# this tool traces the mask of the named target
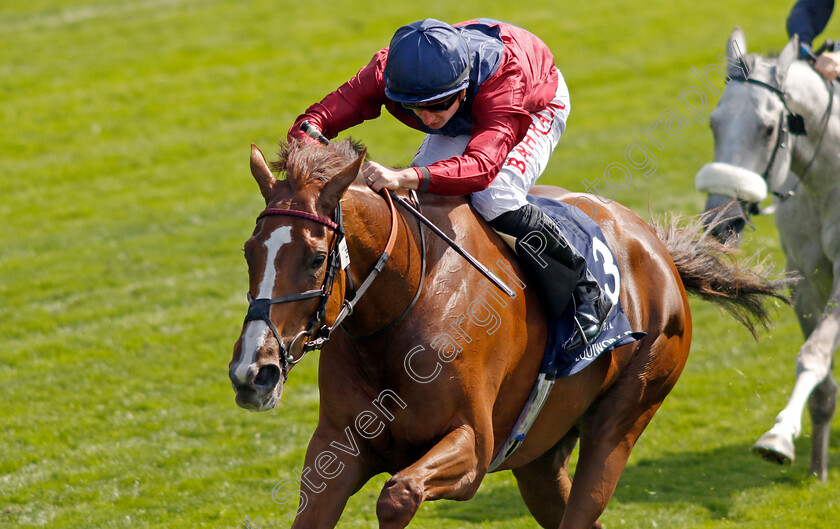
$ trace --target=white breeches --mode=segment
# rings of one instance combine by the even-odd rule
[[[489,221],[508,211],[515,211],[527,203],[526,196],[546,167],[552,153],[565,129],[570,109],[569,93],[562,74],[558,71],[558,87],[555,97],[545,110],[532,114],[532,122],[525,137],[509,153],[496,177],[486,189],[472,194],[472,204],[483,218]],[[436,134],[427,134],[423,140],[416,156],[413,161],[412,166],[426,166],[441,160],[456,156],[462,155],[471,137],[467,135],[452,137]]]

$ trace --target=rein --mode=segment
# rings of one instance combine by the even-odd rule
[[[492,272],[480,263],[421,214],[416,194],[412,193],[417,209],[393,192],[384,188],[379,191],[388,205],[391,218],[390,234],[385,249],[357,291],[354,287],[349,269],[350,261],[346,243],[340,202],[336,209],[334,221],[315,214],[298,210],[267,208],[257,218],[257,222],[268,216],[277,215],[300,217],[321,224],[334,230],[335,234],[328,257],[325,279],[320,289],[306,291],[275,298],[265,298],[253,299],[248,292],[249,308],[244,322],[260,320],[267,324],[277,341],[285,374],[289,367],[299,362],[308,351],[322,348],[328,341],[334,329],[339,325],[351,339],[362,340],[380,336],[400,323],[415,305],[421,295],[426,266],[426,252],[423,225],[427,226],[509,296],[515,297],[514,291]],[[397,229],[397,215],[395,201],[405,208],[417,218],[422,250],[421,258],[422,266],[420,283],[411,302],[399,317],[381,329],[369,335],[357,337],[348,332],[342,324],[343,320],[352,313],[356,305],[386,264],[396,241]],[[273,304],[298,301],[320,297],[320,303],[307,327],[294,338],[287,349],[284,345],[276,328],[270,318],[270,309]],[[344,271],[348,289],[352,293],[349,299],[346,295],[340,312],[331,326],[326,326],[326,307],[339,269]],[[300,124],[301,130],[324,145],[329,145],[330,141],[319,131],[310,125],[306,120]],[[293,354],[300,339],[304,341],[301,347],[301,354],[295,358]]]
[[[816,158],[824,138],[828,123],[831,117],[831,113],[834,99],[834,94],[830,83],[826,82],[829,101],[825,112],[821,121],[820,130],[820,136],[812,158],[805,167],[802,174],[799,179],[804,181],[804,178]]]
[[[516,295],[513,290],[509,287],[495,274],[482,264],[448,236],[433,223],[422,215],[420,212],[393,191],[387,191],[391,198],[402,206],[437,235],[482,274],[510,297],[515,299]],[[321,131],[314,127],[305,119],[300,125],[300,129],[309,136],[324,145],[330,145],[329,139],[325,137]],[[383,187],[380,192],[386,191]]]
[[[396,241],[397,233],[396,209],[389,193],[382,193],[388,205],[391,218],[390,234],[384,249],[374,266],[358,289],[353,288],[350,276],[350,260],[345,237],[341,205],[337,206],[333,220],[299,210],[272,208],[267,208],[258,215],[256,223],[269,216],[289,216],[301,218],[324,225],[332,229],[335,233],[327,260],[327,267],[324,281],[320,289],[306,291],[275,298],[261,298],[255,299],[248,293],[249,307],[244,322],[259,320],[267,324],[277,341],[285,374],[289,367],[299,362],[308,351],[322,348],[328,341],[334,329],[341,324],[343,320],[353,312],[355,306],[387,263]],[[271,305],[320,297],[320,303],[307,327],[294,338],[287,349],[284,344],[270,317]],[[326,326],[326,307],[339,270],[343,271],[347,282],[353,293],[352,299],[345,298],[340,312],[331,326]],[[304,340],[300,355],[296,357],[292,354],[299,340]],[[415,303],[400,317],[400,321]]]
[[[422,225],[418,219],[418,229],[420,236],[421,258],[421,265],[420,280],[414,296],[410,303],[399,316],[388,324],[373,333],[362,336],[358,336],[351,334],[345,326],[341,324],[342,329],[351,339],[359,341],[371,339],[384,334],[399,324],[410,312],[416,304],[422,292],[425,276],[427,259],[426,258],[425,234]],[[411,191],[412,198],[417,206],[418,212],[420,209],[419,200],[415,191]],[[357,293],[354,292],[354,300]]]

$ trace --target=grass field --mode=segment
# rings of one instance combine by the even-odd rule
[[[317,420],[316,358],[308,358],[293,371],[279,409],[266,414],[247,413],[235,406],[226,368],[246,310],[247,270],[240,250],[263,203],[247,167],[250,141],[269,153],[299,112],[352,75],[403,24],[429,15],[452,22],[483,15],[520,24],[541,36],[554,51],[573,95],[569,127],[542,181],[581,190],[581,180],[599,176],[687,86],[699,84],[689,69],[714,64],[733,25],[743,26],[752,51],[780,50],[786,40],[783,24],[793,0],[684,2],[531,1],[319,2],[208,0],[4,0],[0,5],[0,528],[149,528],[242,527],[246,515],[264,529],[288,527],[291,522],[271,499],[272,486],[302,464],[305,447]],[[790,309],[780,307],[774,327],[757,342],[713,306],[693,300],[695,338],[689,363],[680,381],[639,442],[602,521],[607,527],[752,528],[836,527],[840,522],[840,417],[834,420],[829,483],[807,479],[810,424],[806,424],[793,467],[772,467],[749,454],[749,446],[770,425],[792,389],[794,360],[801,338]],[[638,171],[617,198],[646,217],[648,211],[694,214],[704,201],[693,189],[693,174],[711,158],[712,139],[707,125],[694,120],[677,136],[664,138],[657,172],[646,179]],[[412,528],[535,528],[509,472],[488,476],[474,501],[425,503]],[[382,163],[407,164],[421,136],[385,117],[352,130]],[[375,527],[375,501],[385,476],[379,476],[350,501],[340,527]],[[781,258],[772,219],[759,217],[745,247]],[[840,17],[836,14],[827,35],[840,36]]]

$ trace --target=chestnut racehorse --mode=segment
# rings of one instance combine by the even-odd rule
[[[347,139],[329,146],[299,143],[283,144],[274,168],[285,172],[285,179],[275,179],[261,152],[252,145],[251,170],[267,203],[244,250],[249,269],[251,306],[228,368],[240,407],[267,411],[279,400],[290,367],[310,348],[321,347],[319,366],[320,416],[306,453],[298,512],[292,528],[333,528],[350,497],[377,473],[391,473],[376,504],[380,528],[405,528],[423,501],[441,499],[466,500],[473,496],[522,411],[540,368],[547,336],[545,316],[534,290],[518,279],[524,276],[511,249],[473,213],[465,198],[423,195],[422,212],[461,246],[502,277],[517,295],[508,298],[439,238],[427,232],[423,245],[417,221],[365,186],[360,170],[365,154]],[[727,307],[752,329],[751,317],[764,321],[763,296],[777,296],[786,283],[766,280],[764,270],[730,266],[719,259],[726,248],[688,228],[650,226],[630,210],[613,202],[592,211],[617,261],[603,265],[620,271],[620,298],[633,330],[647,332],[643,339],[600,355],[593,363],[576,374],[558,380],[524,442],[498,470],[512,469],[529,510],[543,528],[596,528],[635,443],[679,377],[687,359],[693,329],[686,289]],[[568,201],[584,196],[541,185],[535,193]],[[568,471],[569,457],[579,439],[581,444],[574,482]],[[328,342],[304,342],[326,337],[325,329],[349,313],[341,326],[334,326]],[[383,266],[383,249],[392,257]]]

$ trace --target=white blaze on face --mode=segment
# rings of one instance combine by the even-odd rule
[[[257,351],[263,346],[270,332],[268,325],[263,321],[259,320],[249,321],[246,327],[242,342],[239,361],[235,368],[234,373],[237,378],[242,381],[247,380],[248,369],[256,360]],[[263,275],[256,298],[271,298],[273,294],[274,284],[276,276],[275,262],[277,254],[282,247],[291,241],[291,226],[284,226],[274,231],[264,243],[267,249],[266,262]]]

